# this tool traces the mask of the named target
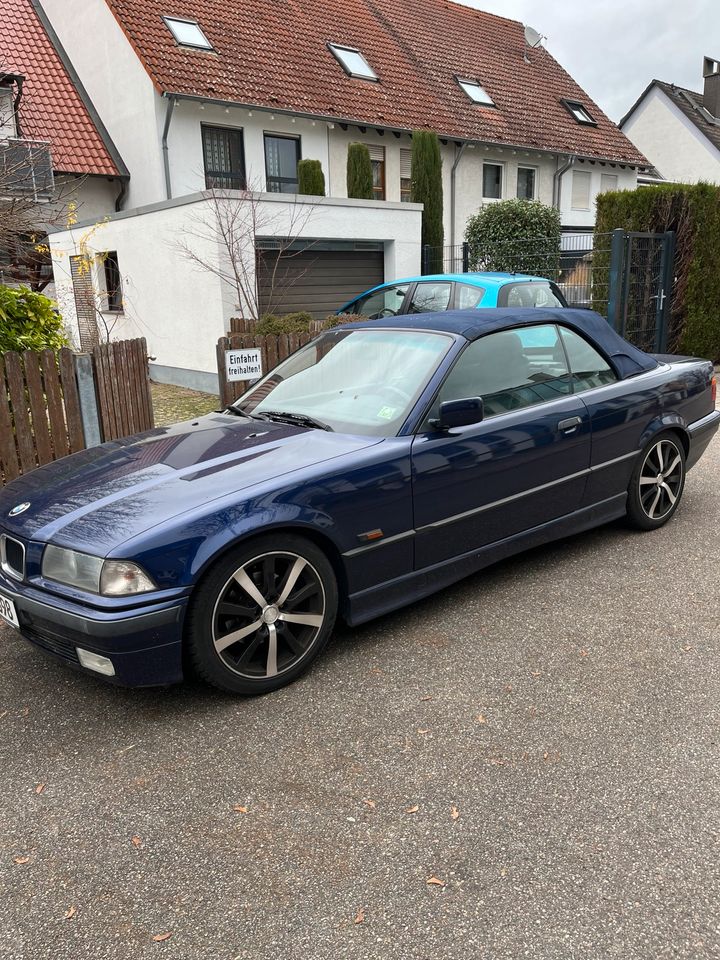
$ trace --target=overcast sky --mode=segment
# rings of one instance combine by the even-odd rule
[[[720,61],[720,0],[603,0],[599,2],[556,0],[461,0],[466,4],[528,24],[547,37],[543,44],[600,107],[617,123],[651,80],[655,78],[702,92],[702,59],[706,55]]]

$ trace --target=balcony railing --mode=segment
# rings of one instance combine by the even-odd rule
[[[54,191],[54,182],[50,143],[45,141],[11,138],[1,138],[0,143],[0,199],[13,199],[19,197],[27,197],[39,202],[52,199]]]

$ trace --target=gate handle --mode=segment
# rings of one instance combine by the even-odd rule
[[[574,432],[582,423],[582,418],[578,416],[574,416],[560,421],[558,424],[558,430],[563,433],[569,434]]]

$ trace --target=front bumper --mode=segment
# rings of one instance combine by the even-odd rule
[[[102,678],[124,686],[155,686],[175,683],[183,680],[182,659],[182,631],[187,598],[144,605],[135,610],[103,612],[86,607],[79,603],[48,597],[28,584],[15,582],[0,573],[0,592],[12,601],[17,612],[20,634],[27,640],[53,657],[94,676],[102,674],[81,667],[76,651],[78,647],[111,659],[116,675]]]

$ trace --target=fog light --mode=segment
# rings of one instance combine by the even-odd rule
[[[115,676],[115,669],[112,661],[108,658],[86,650],[76,647],[76,650],[80,664],[87,669],[94,671],[107,676]]]

